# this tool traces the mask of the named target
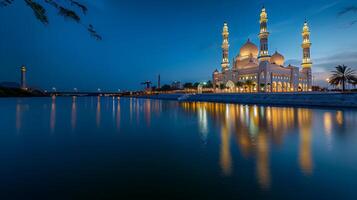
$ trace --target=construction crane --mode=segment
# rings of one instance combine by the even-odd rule
[[[149,90],[152,83],[151,81],[144,81],[146,82],[142,82],[141,85],[146,85],[146,90]]]

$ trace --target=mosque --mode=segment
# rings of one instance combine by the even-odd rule
[[[312,62],[310,58],[310,49],[311,45],[310,38],[310,30],[307,22],[305,21],[302,32],[302,36],[303,40],[302,45],[303,56],[301,65],[302,69],[298,67],[290,65],[285,66],[284,56],[276,51],[273,55],[270,55],[268,50],[268,40],[269,34],[267,26],[268,19],[266,10],[263,6],[260,16],[260,31],[259,35],[260,43],[260,48],[249,40],[240,48],[240,52],[233,60],[233,66],[230,68],[229,55],[229,44],[228,39],[229,33],[228,28],[228,24],[224,23],[222,35],[223,37],[222,49],[223,53],[223,57],[221,65],[221,71],[215,70],[213,74],[213,84],[215,92],[288,92],[311,91],[312,87]]]

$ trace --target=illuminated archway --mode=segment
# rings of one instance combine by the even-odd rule
[[[288,83],[284,82],[282,84],[282,92],[287,92],[287,84]]]
[[[283,83],[279,82],[277,84],[277,92],[282,92],[282,84]]]
[[[299,92],[303,91],[303,87],[301,83],[298,85],[298,90]]]
[[[272,92],[277,92],[277,83],[274,81],[272,84]]]
[[[226,84],[226,86],[228,90],[228,92],[234,92],[235,86],[234,81],[233,83],[230,79]]]

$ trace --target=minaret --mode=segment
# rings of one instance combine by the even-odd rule
[[[23,66],[21,68],[21,78],[20,83],[21,87],[20,85],[21,89],[27,90],[25,89],[27,89],[26,82],[26,68],[27,67]]]
[[[303,52],[302,67],[303,67],[302,72],[306,74],[306,87],[302,89],[306,90],[311,91],[312,87],[312,71],[311,69],[312,63],[310,55],[311,42],[310,41],[310,32],[308,24],[306,20],[305,20],[302,33],[303,40],[302,45]]]
[[[158,78],[158,87],[156,88],[161,89],[161,77],[159,73]]]
[[[229,69],[229,51],[229,44],[228,40],[229,34],[228,29],[228,25],[225,21],[223,28],[222,34],[223,38],[222,48],[223,56],[221,65],[222,69],[222,71],[225,71]]]
[[[260,31],[259,35],[260,43],[260,49],[259,60],[262,61],[268,61],[270,58],[268,50],[268,39],[269,33],[267,29],[267,25],[268,19],[265,7],[263,7],[260,16]]]
[[[311,45],[310,38],[310,32],[309,27],[307,21],[305,21],[303,28],[302,35],[303,39],[302,46],[303,50],[303,54],[302,67],[305,68],[311,68],[312,64],[310,57],[310,49]]]

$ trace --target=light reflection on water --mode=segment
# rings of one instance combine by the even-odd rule
[[[274,171],[276,165],[275,161],[281,156],[280,152],[288,152],[290,158],[295,159],[295,165],[304,177],[313,177],[315,172],[323,167],[317,164],[323,157],[336,150],[333,145],[338,144],[342,148],[338,136],[342,138],[351,133],[351,128],[357,128],[357,111],[351,111],[328,109],[315,109],[303,108],[255,106],[213,103],[181,103],[170,101],[165,101],[129,98],[95,97],[90,98],[72,97],[68,104],[65,98],[54,97],[44,103],[44,109],[49,111],[48,129],[51,134],[59,134],[58,129],[64,130],[68,119],[68,123],[72,132],[79,133],[86,127],[90,129],[95,127],[101,132],[120,132],[119,136],[130,137],[127,133],[137,131],[140,127],[140,132],[146,133],[146,131],[160,132],[161,128],[177,135],[184,134],[169,126],[174,126],[193,134],[188,137],[194,141],[196,136],[206,149],[218,149],[205,152],[212,158],[206,164],[213,160],[214,155],[218,157],[215,164],[219,169],[220,176],[227,178],[236,177],[243,162],[251,160],[254,164],[254,173],[255,177],[251,177],[263,191],[269,191],[278,183],[274,180],[279,174]],[[14,126],[17,133],[27,134],[22,127],[28,118],[27,113],[33,112],[32,104],[21,100],[17,100],[15,110],[16,114]],[[172,143],[175,139],[161,134],[159,140],[153,140],[146,135],[140,135],[149,141],[158,143],[152,145],[161,145],[165,143]],[[171,148],[181,151],[181,147],[175,146]],[[321,144],[325,145],[326,151],[322,149]],[[67,108],[70,115],[64,114]],[[213,141],[219,142],[217,147]]]
[[[198,121],[201,133],[205,132],[203,127],[207,127],[207,115],[211,116],[215,122],[219,121],[221,139],[220,164],[224,175],[229,176],[232,172],[232,160],[230,140],[232,134],[243,156],[247,157],[253,154],[256,159],[256,169],[257,179],[262,188],[269,189],[271,182],[270,161],[269,157],[271,145],[282,145],[284,141],[284,137],[292,130],[299,129],[299,140],[298,163],[302,173],[309,176],[313,174],[314,168],[314,163],[311,146],[313,138],[312,134],[312,124],[314,123],[313,110],[304,108],[269,107],[211,103],[182,103],[180,104],[187,112],[197,112]],[[331,147],[331,136],[333,125],[344,126],[344,111],[331,111],[324,113],[323,123],[325,128],[324,132],[330,149]]]
[[[77,97],[75,96],[73,96],[72,99],[71,117],[71,126],[73,131],[76,127],[77,117],[77,100],[76,102]]]

